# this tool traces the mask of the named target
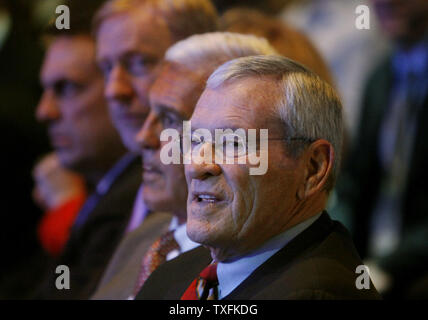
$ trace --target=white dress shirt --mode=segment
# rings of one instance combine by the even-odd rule
[[[171,260],[175,258],[179,255],[183,253],[191,250],[195,248],[201,244],[194,242],[187,236],[186,227],[186,223],[180,225],[178,222],[178,217],[174,216],[171,221],[170,225],[169,230],[173,230],[175,229],[174,233],[174,237],[178,244],[181,250],[174,250],[167,254],[166,259],[167,261]]]

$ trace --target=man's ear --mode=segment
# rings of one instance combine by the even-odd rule
[[[316,193],[320,192],[325,187],[332,170],[334,161],[334,150],[332,145],[326,140],[320,139],[311,144],[306,151],[304,159],[305,163],[305,171],[306,175],[304,178],[304,196],[306,198],[311,196]]]

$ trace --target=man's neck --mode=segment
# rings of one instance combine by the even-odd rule
[[[183,209],[174,211],[173,214],[175,216],[178,218],[178,224],[181,225],[185,223],[186,223],[187,217],[187,209],[185,208]]]
[[[312,197],[305,199],[296,205],[294,213],[290,215],[291,217],[290,219],[283,228],[282,232],[293,227],[306,220],[311,218],[324,210],[326,206],[328,197],[326,193],[322,192],[312,196]]]

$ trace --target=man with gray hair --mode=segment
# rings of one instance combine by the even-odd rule
[[[222,65],[210,77],[191,118],[192,133],[202,129],[212,132],[229,128],[260,132],[267,129],[267,147],[260,140],[260,146],[254,145],[249,136],[247,151],[242,157],[247,161],[232,164],[206,161],[197,153],[192,152],[190,164],[185,164],[185,172],[188,188],[187,213],[187,235],[193,240],[210,249],[210,256],[200,246],[163,265],[152,274],[137,297],[143,299],[178,299],[189,300],[222,299],[378,299],[379,295],[371,283],[367,271],[359,278],[359,267],[362,263],[345,228],[339,223],[331,220],[325,210],[328,195],[333,187],[340,163],[339,157],[342,141],[342,106],[334,90],[311,71],[287,58],[276,56],[255,56],[236,59]],[[253,152],[267,158],[268,168],[266,174],[251,175],[252,164],[247,163]],[[192,145],[198,145],[205,155],[217,142],[192,140]]]
[[[185,224],[186,216],[187,188],[182,164],[165,164],[162,159],[162,151],[168,142],[160,140],[163,129],[175,129],[180,132],[184,121],[190,119],[192,112],[210,74],[221,64],[231,59],[244,56],[276,53],[265,39],[232,33],[208,33],[201,35],[196,35],[175,44],[167,51],[158,76],[149,93],[150,103],[150,112],[138,136],[138,140],[142,148],[142,155],[144,167],[142,192],[145,203],[153,210],[173,213],[173,218],[157,212],[158,219],[150,216],[144,224],[125,237],[115,254],[93,298],[98,299],[125,299],[135,297],[147,277],[163,261],[172,259],[179,254],[199,246],[187,237]]]

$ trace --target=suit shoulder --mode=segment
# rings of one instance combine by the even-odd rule
[[[316,244],[301,255],[287,268],[286,268],[272,285],[273,291],[277,290],[278,294],[282,290],[285,299],[380,299],[380,296],[371,282],[368,290],[364,289],[358,289],[356,285],[356,280],[360,274],[356,272],[357,267],[363,264],[354,246],[351,238],[345,227],[337,222],[333,222],[332,232],[322,241]],[[294,288],[294,289],[283,291],[284,285],[288,288]]]
[[[354,247],[348,231],[339,223],[331,221],[326,216],[300,235],[263,264],[227,298],[234,299],[346,299],[379,299],[378,293],[371,282],[369,290],[359,290],[356,286],[356,281],[359,274],[356,274],[356,266],[363,264]]]

